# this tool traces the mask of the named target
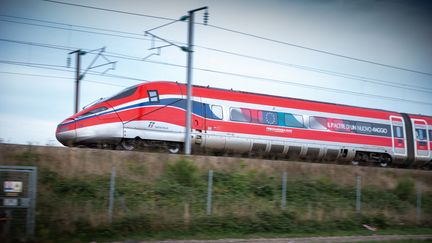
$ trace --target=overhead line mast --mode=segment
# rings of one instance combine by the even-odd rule
[[[192,103],[192,81],[193,49],[194,27],[194,13],[203,10],[207,10],[208,7],[202,7],[187,12],[189,13],[188,20],[189,20],[188,27],[188,32],[187,65],[187,100],[186,117],[186,121],[185,146],[184,151],[186,155],[191,155],[191,125]],[[204,24],[207,24],[208,16],[208,12],[206,11],[204,15]]]
[[[185,120],[186,120],[184,144],[184,152],[187,156],[191,154],[191,134],[192,104],[192,79],[193,61],[194,23],[194,18],[195,12],[206,10],[204,14],[204,25],[207,25],[208,19],[208,6],[199,8],[188,11],[188,16],[182,16],[179,20],[175,20],[166,24],[156,27],[146,31],[145,32],[146,35],[151,35],[152,37],[168,43],[168,45],[150,48],[149,50],[156,49],[159,51],[163,48],[171,46],[175,46],[179,48],[183,51],[187,52],[187,71],[186,75],[187,83],[187,94],[186,111],[186,115]],[[172,42],[158,36],[149,32],[165,26],[169,25],[178,21],[184,21],[188,19],[188,47],[180,46]],[[144,59],[146,59],[150,56],[148,56]]]

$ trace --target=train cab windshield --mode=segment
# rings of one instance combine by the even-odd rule
[[[83,117],[98,113],[102,111],[108,110],[107,109],[107,107],[103,107],[105,106],[101,107],[100,107],[89,111],[79,116],[79,117]]]
[[[106,99],[105,101],[111,101],[123,98],[130,96],[135,93],[139,86],[135,86],[128,88],[113,96]]]

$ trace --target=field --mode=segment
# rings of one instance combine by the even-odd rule
[[[37,222],[36,233],[38,238],[46,240],[63,239],[109,239],[135,236],[142,239],[194,238],[218,238],[226,236],[237,237],[259,235],[273,236],[290,235],[335,235],[384,233],[389,232],[432,233],[432,172],[427,171],[336,165],[313,163],[204,156],[188,156],[135,152],[10,145],[0,145],[0,165],[38,165],[38,181]],[[108,210],[111,173],[114,166],[116,171],[114,205],[111,217]],[[207,204],[209,170],[213,170],[212,204],[209,211]],[[361,208],[356,208],[356,176],[361,176]],[[283,172],[287,173],[286,192],[283,200]],[[421,194],[421,206],[418,212],[418,199],[419,189]],[[373,232],[366,229],[364,224],[378,230]]]

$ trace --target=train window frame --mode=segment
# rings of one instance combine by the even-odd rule
[[[397,138],[404,138],[404,136],[403,127],[401,126],[394,126],[394,137]]]
[[[230,121],[243,122],[250,123],[252,122],[251,109],[246,108],[232,107],[230,109]],[[249,117],[248,115],[249,119],[248,120],[244,119],[245,120],[239,120],[233,119],[232,113],[233,115],[233,110],[236,110],[241,112],[239,113],[243,113],[243,111],[247,110],[249,113]]]
[[[283,121],[285,126],[295,128],[305,128],[304,117],[305,116],[297,114],[289,113],[283,113]],[[290,123],[289,125],[287,122],[287,115],[293,116],[297,121],[299,121],[298,119],[300,116],[301,120],[301,126],[295,126]]]
[[[213,116],[212,114],[212,119],[221,120],[223,120],[223,107],[219,105],[211,105],[210,108],[211,112],[212,110]],[[220,113],[216,112],[219,111],[220,111]],[[221,110],[216,110],[219,109]],[[219,115],[221,116],[218,116]]]
[[[415,130],[416,140],[421,141],[428,141],[427,138],[428,140],[427,135],[427,129],[423,128],[415,128]],[[420,139],[420,135],[419,130],[423,131],[422,136]]]
[[[355,131],[356,134],[365,135],[370,135],[370,136],[374,135],[372,131],[373,125],[373,123],[361,121],[355,121],[355,124],[354,124],[356,128]],[[360,130],[359,127],[363,127],[370,128],[370,131],[369,129],[365,130]]]
[[[101,112],[107,110],[108,108],[104,106],[100,107],[99,107],[91,110],[79,116],[78,118],[85,117]]]
[[[315,125],[312,121],[312,119],[316,121],[318,117],[318,119],[325,119],[327,122],[329,118],[325,117],[315,116],[310,116],[309,119],[309,128],[314,130],[325,131],[329,131],[328,127],[327,126],[322,128],[321,127],[317,128],[318,127],[314,127],[311,125]]]
[[[277,112],[271,111],[260,111],[262,115],[257,119],[261,118],[260,122],[261,124],[272,125],[278,125],[278,116]],[[275,118],[273,123],[265,122],[264,117],[264,113],[268,114],[272,114],[274,117]]]
[[[159,103],[160,101],[159,97],[158,90],[149,90],[147,91],[148,95],[150,104],[151,103]]]
[[[139,86],[132,86],[134,87],[130,87],[123,90],[117,94],[111,97],[106,100],[107,102],[124,98],[128,97],[132,95],[137,91]]]

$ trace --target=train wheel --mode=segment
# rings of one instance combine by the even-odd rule
[[[178,154],[180,151],[180,144],[176,143],[172,143],[174,144],[169,144],[168,147],[168,152],[172,154]]]
[[[120,144],[122,148],[123,149],[129,151],[135,150],[137,148],[137,144],[135,140],[125,139],[126,140],[122,140],[121,144]]]
[[[382,161],[379,163],[380,167],[387,167],[388,163],[386,161]]]

